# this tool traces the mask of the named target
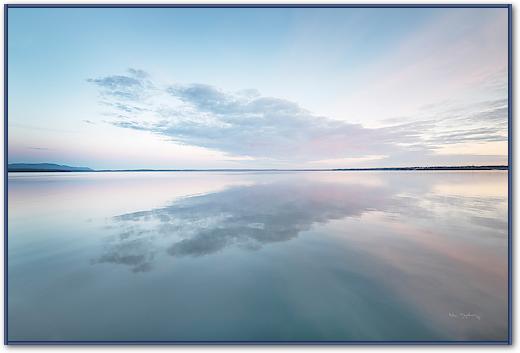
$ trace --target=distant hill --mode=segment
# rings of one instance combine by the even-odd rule
[[[87,167],[75,167],[64,165],[55,164],[49,163],[33,163],[35,164],[27,163],[13,163],[8,165],[8,172],[75,172],[94,171]]]

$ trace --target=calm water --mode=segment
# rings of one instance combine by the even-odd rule
[[[220,172],[9,174],[8,336],[10,340],[155,340],[296,341],[317,340],[506,340],[507,334],[507,172],[348,172],[224,173]]]

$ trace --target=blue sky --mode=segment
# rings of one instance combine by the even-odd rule
[[[9,162],[51,162],[100,168],[196,168],[329,167],[488,164],[507,163],[507,9],[178,9],[44,9],[10,8],[8,22]]]

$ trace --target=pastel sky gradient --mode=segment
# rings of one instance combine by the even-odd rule
[[[490,164],[507,164],[508,8],[339,8],[327,9],[259,8],[255,9],[121,8],[9,8],[8,13],[8,162],[48,162],[96,168],[313,168]]]

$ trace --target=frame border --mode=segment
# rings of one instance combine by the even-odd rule
[[[512,104],[512,53],[512,4],[211,4],[206,4],[4,4],[4,345],[149,345],[296,345],[371,345],[375,346],[386,345],[512,345],[512,247],[513,175]],[[194,341],[123,341],[119,340],[107,341],[52,341],[40,341],[8,340],[8,329],[8,171],[8,77],[8,12],[9,8],[506,8],[508,12],[508,155],[508,336],[506,340],[491,341],[483,340],[468,341],[430,340],[365,341],[361,340],[339,341]]]

